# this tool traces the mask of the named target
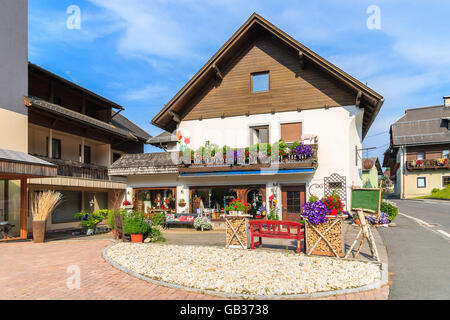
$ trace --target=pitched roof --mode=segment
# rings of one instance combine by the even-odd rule
[[[123,110],[124,108],[116,103],[93,92],[72,82],[53,73],[35,64],[28,62],[28,68],[33,71],[37,71],[46,76],[52,78],[57,81],[63,84],[90,96],[95,99],[99,100],[105,103],[110,105],[111,107],[116,109]]]
[[[176,128],[176,123],[173,119],[173,114],[169,111],[173,111],[177,108],[183,108],[177,105],[182,103],[183,98],[192,91],[201,90],[204,82],[208,79],[214,77],[217,65],[222,65],[233,58],[236,53],[233,51],[240,43],[248,43],[249,38],[256,35],[255,30],[264,30],[295,50],[305,58],[308,62],[311,61],[336,78],[354,91],[356,95],[361,93],[361,100],[360,106],[364,108],[365,112],[363,122],[363,137],[365,136],[379,111],[384,101],[382,96],[362,83],[346,73],[305,46],[254,12],[250,17],[236,32],[213,56],[168,103],[152,120],[152,124],[168,131],[172,131]]]
[[[145,142],[149,139],[153,137],[134,123],[124,116],[120,114],[116,114],[112,119],[112,125],[113,125],[117,127],[128,131],[134,134],[136,137]]]
[[[171,134],[170,132],[164,131],[163,132],[156,136],[150,138],[147,142],[147,143],[152,144],[169,143],[172,142],[176,142],[178,141],[175,135]]]
[[[112,134],[118,135],[129,140],[138,141],[137,137],[133,133],[128,130],[125,130],[108,123],[80,113],[49,102],[43,100],[38,98],[32,97],[25,97],[24,100],[26,106],[30,108],[31,107],[46,111],[71,120],[82,123],[89,126],[99,129],[104,130]]]
[[[405,115],[391,125],[392,142],[393,146],[406,145],[433,144],[444,143],[450,143],[450,131],[448,128],[447,120],[450,116],[450,108],[442,106],[421,107],[421,108],[407,109]]]
[[[150,174],[167,173],[178,173],[178,152],[161,152],[159,153],[129,154],[125,154],[118,160],[111,165],[108,171],[109,175],[119,176],[126,175]]]

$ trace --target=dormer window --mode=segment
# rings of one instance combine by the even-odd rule
[[[251,90],[253,93],[269,91],[269,72],[258,72],[260,73],[255,73],[251,74]]]

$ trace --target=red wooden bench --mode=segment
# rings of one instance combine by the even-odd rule
[[[293,239],[297,240],[297,253],[300,253],[300,249],[304,246],[301,246],[301,240],[304,239],[304,234],[302,228],[302,224],[297,222],[285,221],[278,221],[258,220],[248,222],[250,223],[251,238],[251,248],[254,249],[255,245],[262,246],[262,237],[270,238],[289,239]],[[254,241],[254,237],[259,237],[259,241],[257,242]],[[284,226],[284,230],[280,228]],[[295,232],[291,233],[291,230]]]

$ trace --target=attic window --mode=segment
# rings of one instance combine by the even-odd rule
[[[260,92],[269,91],[269,72],[262,72],[258,73],[255,73],[251,74],[251,84],[252,92],[257,93],[255,92]]]

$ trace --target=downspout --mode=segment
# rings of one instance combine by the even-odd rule
[[[402,192],[401,199],[404,199],[405,197],[405,165],[406,167],[405,159],[404,154],[405,156],[405,147],[403,144],[401,147],[401,158],[402,164],[401,162],[402,170],[402,186],[401,188]]]

